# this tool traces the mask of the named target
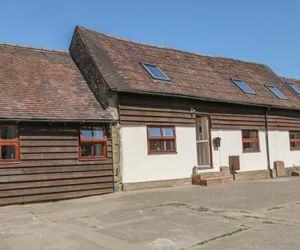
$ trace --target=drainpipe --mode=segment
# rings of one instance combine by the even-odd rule
[[[270,157],[269,141],[269,137],[268,132],[269,132],[268,119],[268,112],[269,112],[271,108],[269,107],[268,107],[265,112],[265,132],[266,130],[265,134],[266,146],[267,160],[267,164],[270,177],[271,178],[273,178],[273,173],[271,168]]]

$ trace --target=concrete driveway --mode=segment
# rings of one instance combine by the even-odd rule
[[[217,249],[300,249],[300,177],[247,182],[237,182],[230,186],[222,188],[208,188],[197,186],[187,186],[115,193],[107,195],[49,203],[17,206],[0,207],[0,250],[13,249],[81,249]]]

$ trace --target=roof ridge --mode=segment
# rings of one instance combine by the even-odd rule
[[[39,47],[32,47],[28,45],[28,46],[16,44],[1,42],[0,41],[0,46],[14,47],[24,49],[28,49],[35,50],[43,52],[47,52],[60,53],[69,54],[69,50],[65,50],[65,51],[62,50],[50,49]]]
[[[140,42],[133,41],[129,39],[123,38],[116,36],[108,34],[101,32],[96,31],[85,27],[77,25],[76,28],[86,31],[98,34],[115,39],[122,41],[128,42],[144,46],[157,48],[159,49],[163,49],[172,50],[178,52],[184,53],[191,54],[195,56],[207,57],[211,58],[231,60],[232,61],[236,61],[244,63],[248,63],[258,65],[267,66],[266,64],[262,63],[247,61],[240,59],[233,58],[222,56],[218,56],[202,54],[200,52],[196,52],[179,49],[170,47],[164,47],[164,46],[148,44]]]
[[[292,78],[291,77],[279,76],[281,78],[286,80],[299,81],[300,81],[300,79]]]

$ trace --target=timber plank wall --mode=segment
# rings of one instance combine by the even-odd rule
[[[110,135],[108,135],[107,150],[107,159],[90,161],[86,160],[78,161],[79,125],[73,124],[55,124],[19,123],[20,153],[20,163],[0,164],[0,205],[14,204],[32,202],[47,201],[79,197],[109,193],[113,192],[112,144]]]
[[[210,116],[212,129],[252,129],[265,130],[265,114],[266,108],[233,104],[199,101],[180,98],[125,94],[119,95],[119,116],[121,125],[173,125],[194,126],[196,116],[201,114]],[[300,130],[300,111],[289,111],[276,109],[272,109],[269,114],[268,120],[269,124],[269,130]]]

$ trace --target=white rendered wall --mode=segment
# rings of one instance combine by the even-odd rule
[[[300,151],[292,151],[290,150],[289,137],[289,132],[287,131],[269,131],[270,156],[271,160],[271,166],[273,169],[273,162],[278,160],[280,161],[284,161],[286,167],[300,166]]]
[[[217,169],[221,166],[229,166],[229,156],[236,155],[240,155],[240,171],[244,171],[261,170],[267,169],[266,143],[265,142],[265,132],[259,131],[260,152],[243,153],[242,141],[242,137],[241,130],[212,130],[211,135],[212,138],[217,137],[221,137],[221,147],[217,149],[212,149],[213,155],[213,164],[215,169]]]
[[[122,126],[120,131],[121,139],[121,170],[123,181],[123,183],[142,182],[147,181],[164,180],[182,178],[186,178],[191,176],[193,167],[197,165],[196,144],[196,136],[195,127],[187,127],[175,126],[176,134],[177,154],[148,155],[147,140],[147,131],[146,126]]]

